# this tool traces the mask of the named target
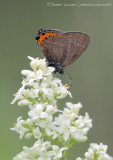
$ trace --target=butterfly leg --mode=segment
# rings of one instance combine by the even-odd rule
[[[64,69],[64,72],[68,80],[70,86],[72,86],[71,79],[72,81],[72,79],[66,71]]]

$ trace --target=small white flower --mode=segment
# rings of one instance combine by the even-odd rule
[[[90,146],[93,150],[93,152],[97,154],[97,155],[101,155],[105,153],[106,153],[108,146],[107,145],[103,145],[101,142],[100,145],[99,145],[95,143],[91,143]]]
[[[23,85],[18,91],[15,95],[14,93],[15,98],[14,99],[11,103],[12,104],[14,104],[17,100],[22,99],[23,99],[22,91],[23,91],[26,85],[26,81],[24,79],[22,83],[23,83]]]
[[[53,134],[53,139],[55,139],[60,136],[60,135],[62,132],[61,128],[59,127],[58,127],[54,128],[54,129],[51,133],[52,136]]]
[[[40,119],[47,119],[48,118],[48,114],[42,110],[45,109],[43,108],[45,107],[40,104],[36,104],[34,108],[28,112],[29,118],[30,116],[32,120],[36,122]]]
[[[51,114],[55,113],[56,111],[57,113],[57,106],[56,105],[52,106],[54,105],[46,105],[46,113]]]
[[[76,127],[76,130],[71,133],[72,137],[79,142],[84,142],[88,139],[87,138],[83,133],[81,129],[77,129]]]
[[[61,99],[66,97],[68,94],[72,99],[72,97],[71,93],[67,90],[68,86],[66,84],[65,86],[61,86],[57,87],[57,94],[60,96],[57,96],[57,99]]]
[[[14,128],[11,128],[11,130],[15,131],[20,134],[20,140],[28,130],[28,129],[23,127],[22,122],[24,120],[20,120],[22,119],[22,117],[18,117],[17,119],[17,123],[15,125],[14,123]]]
[[[38,127],[34,129],[33,132],[33,136],[36,138],[40,138],[42,135],[40,131],[39,127]]]
[[[64,114],[60,114],[59,116],[55,118],[54,124],[57,126],[60,126],[56,129],[58,130],[55,135],[56,135],[55,138],[58,134],[59,136],[59,133],[63,135],[63,138],[66,142],[68,139],[70,134],[75,130],[76,130],[76,128],[72,126],[71,127],[71,123],[69,119],[67,118],[65,118]]]
[[[85,116],[81,116],[81,115],[77,117],[79,118],[75,121],[75,125],[79,127],[77,128],[81,128],[81,123],[83,127],[86,126],[87,128],[91,128],[92,126],[92,121],[89,117],[88,113],[85,113]]]
[[[109,156],[106,152],[107,152],[107,147],[108,149],[107,145],[103,145],[101,142],[100,145],[99,145],[95,143],[91,143],[89,149],[88,148],[88,152],[85,153],[85,156],[86,160],[90,160],[94,159],[95,155],[98,159],[99,160],[113,160],[113,157]]]
[[[59,149],[59,147],[55,145],[52,146],[54,153],[54,159],[58,159],[62,157],[62,153],[63,151],[69,149],[66,147],[62,147],[64,148]]]
[[[41,60],[42,59],[38,60],[40,59],[38,58],[27,57],[31,60],[30,64],[31,68],[36,72],[39,68],[43,66],[44,67],[46,67],[45,59]]]
[[[45,76],[51,75],[52,71],[53,73],[55,69],[54,67],[46,67],[48,68],[44,68],[43,73],[43,75],[47,75]]]
[[[79,110],[83,107],[81,103],[80,102],[76,104],[70,103],[72,102],[68,102],[67,101],[66,106],[71,109],[71,111],[77,115],[79,114]]]

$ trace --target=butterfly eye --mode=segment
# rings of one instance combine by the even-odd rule
[[[40,38],[39,34],[37,34],[35,38],[37,40],[41,39]]]

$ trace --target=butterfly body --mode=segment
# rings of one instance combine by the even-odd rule
[[[55,73],[58,72],[61,74],[65,73],[64,72],[64,68],[68,66],[74,62],[84,51],[87,47],[89,43],[90,39],[88,35],[84,33],[80,32],[68,32],[62,33],[62,32],[58,30],[49,29],[47,30],[39,30],[36,36],[37,44],[38,42],[39,47],[41,50],[48,63],[48,66],[53,66],[55,69]]]

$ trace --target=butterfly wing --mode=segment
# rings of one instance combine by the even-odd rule
[[[55,30],[44,30],[44,35],[41,35],[46,38],[43,38],[43,43],[40,43],[39,47],[41,50],[44,56],[47,60],[49,62],[53,62],[57,63],[62,64],[62,62],[63,62],[66,55],[66,51],[65,40],[63,37],[63,35],[61,31]]]
[[[63,62],[63,66],[64,68],[68,66],[74,62],[85,50],[87,48],[90,41],[90,39],[88,35],[84,33],[80,32],[65,32],[67,33],[63,33],[63,34],[65,41],[66,49],[67,53],[65,58]]]

